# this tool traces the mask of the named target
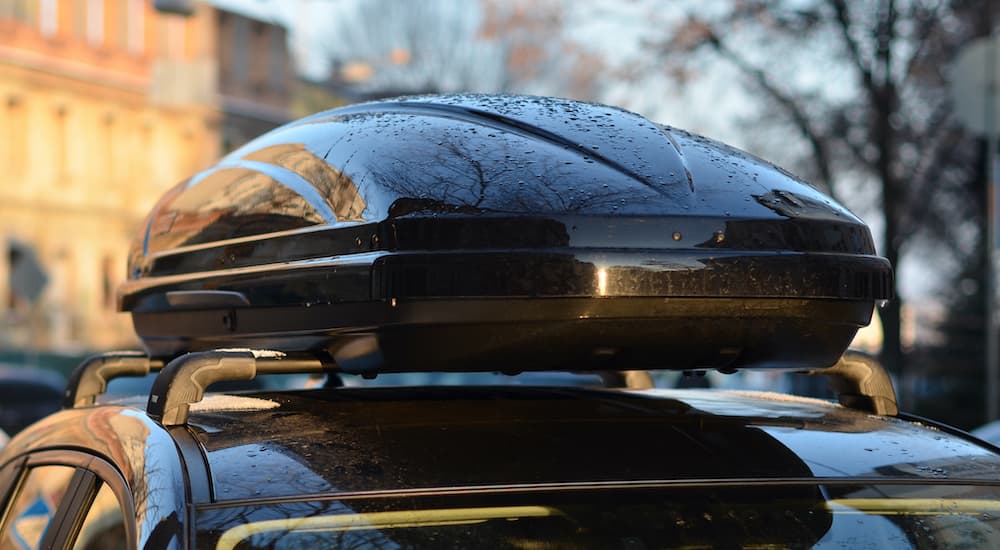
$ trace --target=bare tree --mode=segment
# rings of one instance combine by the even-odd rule
[[[407,93],[442,92],[536,93],[588,97],[593,95],[600,67],[600,59],[563,36],[564,6],[562,0],[482,0],[476,1],[432,0],[410,1],[388,0],[368,0],[345,3],[346,9],[332,24],[326,45],[327,54],[339,76],[353,81],[359,91],[372,96]]]
[[[668,18],[652,5],[647,17],[666,30],[645,44],[643,59],[629,61],[670,76],[676,81],[689,81],[719,61],[736,70],[748,95],[760,104],[754,131],[778,128],[782,138],[770,146],[790,151],[789,142],[805,143],[804,155],[791,161],[814,182],[832,193],[850,186],[876,188],[881,224],[881,252],[898,268],[905,253],[918,249],[952,256],[952,262],[961,262],[977,248],[968,243],[969,223],[980,221],[978,197],[968,184],[976,150],[969,137],[955,124],[947,95],[946,67],[960,45],[987,31],[988,0],[866,0],[858,3],[841,0],[739,0],[711,12],[700,5],[681,18]],[[884,331],[882,360],[893,372],[902,373],[903,357],[900,336],[901,298],[897,298],[879,311]]]
[[[327,52],[336,70],[361,65],[372,72],[346,76],[355,79],[362,90],[399,92],[474,91],[501,88],[504,82],[503,66],[504,52],[502,46],[494,41],[476,39],[484,15],[478,4],[465,2],[460,5],[446,0],[431,0],[415,2],[400,2],[396,0],[372,0],[350,3],[343,13],[331,23]]]

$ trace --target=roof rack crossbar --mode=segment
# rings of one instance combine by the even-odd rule
[[[259,374],[273,374],[318,373],[335,370],[335,365],[330,358],[313,354],[244,349],[222,349],[211,351],[188,353],[173,360],[164,367],[154,382],[147,406],[147,415],[165,426],[184,425],[187,421],[190,405],[200,401],[204,396],[205,391],[213,382],[252,380]]]
[[[75,367],[64,391],[63,408],[74,408],[93,405],[98,397],[106,392],[108,382],[117,378],[131,376],[140,377],[159,370],[163,365],[162,361],[150,358],[141,351],[115,351],[89,357]]]
[[[880,415],[895,416],[899,413],[896,396],[890,376],[878,360],[868,354],[848,349],[834,366],[828,368],[805,371],[811,375],[828,375],[832,389],[837,393],[839,401],[843,406]]]

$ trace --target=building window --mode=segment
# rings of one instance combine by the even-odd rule
[[[96,46],[102,45],[104,40],[104,0],[87,0],[86,5],[86,36],[89,43]]]
[[[8,308],[13,311],[19,311],[33,303],[37,302],[48,283],[48,275],[35,250],[31,245],[12,239],[7,240],[7,296],[5,301]]]
[[[8,132],[7,139],[7,173],[16,180],[25,176],[26,159],[28,152],[27,146],[30,133],[26,132],[25,115],[25,108],[22,97],[17,96],[8,96],[6,104],[6,128]]]
[[[75,0],[70,2],[73,18],[73,32],[74,36],[84,40],[87,36],[88,14],[89,0]]]
[[[37,0],[0,0],[0,19],[12,19],[30,25],[36,24],[37,20]]]
[[[128,46],[129,0],[110,0],[105,9],[109,12],[105,20],[109,26],[106,33],[108,37],[107,41],[116,50],[126,50]]]
[[[184,18],[180,16],[174,16],[169,19],[167,25],[167,43],[168,47],[167,52],[168,57],[172,59],[183,59],[186,46],[186,22]]]
[[[128,51],[134,54],[142,54],[144,51],[145,31],[145,11],[144,0],[127,0],[127,45]]]
[[[244,83],[247,79],[248,65],[247,51],[249,46],[248,39],[248,21],[240,16],[233,19],[233,40],[231,45],[232,51],[234,81],[238,84]]]
[[[103,142],[102,146],[104,155],[104,173],[100,175],[112,188],[116,180],[115,169],[115,153],[114,149],[115,141],[115,116],[111,113],[106,113],[102,118]]]
[[[68,178],[69,167],[68,134],[68,114],[66,106],[58,106],[55,111],[55,117],[53,130],[55,134],[53,142],[54,152],[54,158],[57,170],[56,176],[61,183],[65,183]]]
[[[51,37],[55,35],[58,31],[58,5],[57,0],[41,0],[40,4],[39,23],[39,29],[44,36]]]
[[[182,16],[170,15],[159,17],[158,34],[158,55],[164,56],[168,59],[181,59],[184,55],[186,36],[186,29],[185,22]]]
[[[286,80],[287,70],[286,66],[287,60],[286,52],[285,33],[279,28],[273,28],[271,35],[270,62],[270,80],[271,88],[278,92],[284,92],[286,87]]]

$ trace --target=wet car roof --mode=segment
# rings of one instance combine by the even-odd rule
[[[996,481],[1000,476],[1000,457],[992,449],[954,434],[893,417],[874,416],[821,401],[771,394],[711,391],[626,391],[528,387],[484,388],[409,387],[318,390],[254,394],[254,400],[240,405],[204,406],[192,411],[190,426],[207,450],[216,500],[240,500],[331,493],[405,490],[426,488],[564,483],[770,479],[796,480],[825,479]]]

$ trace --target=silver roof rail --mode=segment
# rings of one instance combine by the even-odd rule
[[[64,394],[63,408],[74,408],[93,405],[98,397],[106,392],[108,382],[116,378],[131,376],[140,377],[159,370],[163,365],[162,361],[150,358],[141,351],[116,351],[93,356],[86,359],[75,368],[69,378]]]
[[[877,359],[867,354],[853,350],[847,350],[835,365],[828,368],[805,371],[811,375],[821,375],[828,376],[832,389],[837,393],[839,401],[843,406],[880,415],[894,416],[899,413],[897,400],[892,381],[888,373]]]
[[[210,384],[222,381],[250,381],[260,374],[283,374],[340,372],[332,358],[324,354],[288,353],[272,350],[221,349],[211,351],[188,353],[173,360],[164,367],[154,382],[147,405],[147,415],[165,426],[186,425],[190,405],[200,401]],[[828,376],[842,406],[881,415],[898,415],[896,395],[889,375],[877,360],[867,354],[848,350],[836,364],[828,368],[804,371],[808,374]],[[76,369],[67,394],[67,403],[87,404],[106,389],[106,380],[119,375],[141,375],[159,367],[160,363],[136,352],[119,352],[88,359]],[[606,385],[632,388],[652,388],[650,375],[643,371],[615,373],[614,380],[605,379]]]
[[[331,358],[322,354],[291,353],[269,350],[235,349],[220,349],[211,351],[188,353],[173,360],[164,367],[154,382],[147,405],[147,415],[165,426],[184,425],[187,421],[190,405],[201,401],[207,388],[213,383],[224,381],[246,381],[254,379],[258,374],[307,374],[339,371]],[[647,371],[627,371],[623,372],[600,372],[607,386],[640,389],[653,388],[652,379]]]
[[[246,381],[254,379],[258,374],[274,374],[319,373],[337,370],[331,358],[316,354],[298,353],[286,353],[278,351],[242,349],[222,349],[211,351],[188,353],[173,360],[164,367],[154,382],[147,405],[147,415],[165,426],[186,425],[190,405],[201,401],[208,386],[215,382],[226,381]]]

